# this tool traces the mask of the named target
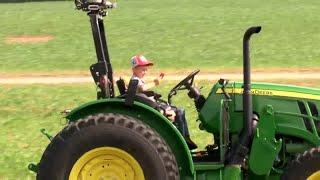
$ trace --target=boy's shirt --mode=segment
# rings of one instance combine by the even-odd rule
[[[131,78],[133,80],[138,80],[138,86],[139,88],[137,89],[142,89],[142,88],[145,84],[145,83],[142,79],[138,77],[133,75]]]

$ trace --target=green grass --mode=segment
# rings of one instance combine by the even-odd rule
[[[83,86],[75,85],[73,86],[57,86],[53,87],[47,86],[28,86],[0,87],[0,98],[1,102],[0,111],[0,126],[1,124],[0,139],[1,154],[0,159],[0,179],[16,179],[17,176],[21,179],[26,179],[23,177],[33,177],[32,174],[27,171],[26,167],[29,162],[38,162],[44,149],[49,142],[40,132],[40,128],[46,128],[50,133],[55,134],[63,127],[63,119],[59,112],[67,108],[73,107],[94,98],[94,94],[90,90],[94,91],[94,88],[90,86]]]
[[[77,107],[77,106],[95,99],[95,87],[87,84],[85,85],[67,85],[47,86],[43,85],[21,86],[4,86],[0,87],[0,99],[1,103],[0,110],[0,127],[1,125],[0,138],[1,155],[0,158],[0,179],[34,179],[34,174],[27,170],[28,163],[33,162],[38,162],[42,154],[49,142],[47,138],[40,133],[40,128],[46,128],[49,133],[54,135],[62,129],[64,125],[64,118],[58,113],[65,109]],[[187,93],[183,92],[173,100],[179,106],[186,108],[190,132],[194,140],[203,148],[206,143],[209,143],[212,137],[206,133],[202,132],[198,129],[198,124],[196,121],[196,112],[192,101],[185,97]],[[161,87],[157,88],[164,96],[174,84],[172,83],[164,83]],[[207,94],[210,88],[209,86],[203,89],[203,93]]]
[[[280,1],[276,0],[265,1],[247,0],[232,1],[212,0],[193,1],[189,0],[123,0],[118,2],[119,8],[112,10],[106,20],[108,32],[110,52],[115,71],[129,68],[129,58],[137,53],[142,53],[156,62],[157,68],[169,70],[198,68],[203,69],[220,69],[241,67],[242,61],[242,35],[249,26],[256,25],[262,25],[264,30],[258,35],[254,35],[252,40],[254,67],[279,67],[286,68],[294,67],[305,68],[316,67],[320,65],[320,20],[317,16],[320,1],[314,0],[305,1],[297,0]],[[88,18],[84,12],[75,11],[72,2],[44,2],[42,3],[28,3],[0,4],[0,28],[0,72],[23,72],[38,71],[50,73],[56,71],[86,71],[91,63],[95,62],[95,56]],[[48,34],[56,38],[48,43],[28,45],[15,44],[11,45],[4,43],[5,38],[9,36]]]

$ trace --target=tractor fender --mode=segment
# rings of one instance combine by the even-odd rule
[[[132,106],[126,106],[124,99],[112,98],[114,99],[102,99],[90,102],[82,105],[76,108],[69,113],[66,118],[70,122],[74,122],[80,119],[93,114],[104,113],[115,113],[129,116],[140,120],[151,127],[153,129],[163,138],[170,147],[176,158],[179,168],[180,178],[184,179],[188,179],[194,176],[194,165],[192,159],[191,154],[185,141],[183,137],[175,126],[164,116],[158,111],[142,103],[135,101]]]

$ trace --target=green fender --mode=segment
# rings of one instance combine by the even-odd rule
[[[138,119],[142,121],[147,124],[161,135],[161,136],[168,144],[175,155],[179,167],[180,173],[180,179],[193,179],[194,173],[194,166],[191,155],[187,145],[182,136],[175,126],[164,116],[156,110],[144,104],[135,101],[132,106],[126,106],[124,103],[124,99],[113,98],[111,99],[103,99],[90,102],[80,106],[71,111],[66,117],[70,122],[83,118],[89,115],[100,113],[116,113],[130,116]]]

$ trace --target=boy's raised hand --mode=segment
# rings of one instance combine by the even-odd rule
[[[159,76],[159,77],[154,79],[154,83],[157,87],[159,85],[161,80],[163,79],[164,75],[165,74],[161,72]]]
[[[160,83],[159,79],[157,78],[155,78],[154,81],[155,86],[158,86]]]
[[[162,72],[161,72],[159,76],[161,80],[162,78],[163,80],[163,78],[165,74]]]

